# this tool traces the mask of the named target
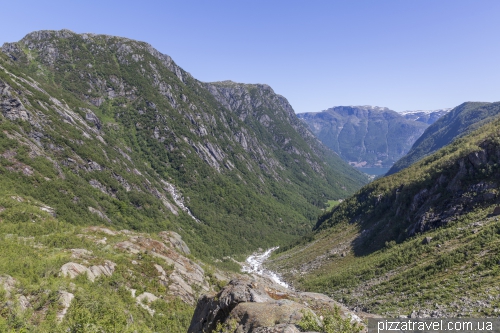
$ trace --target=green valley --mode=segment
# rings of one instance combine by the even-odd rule
[[[496,119],[398,173],[376,180],[329,212],[319,218],[315,232],[291,246],[283,248],[267,265],[283,273],[296,288],[323,292],[355,309],[377,313],[385,316],[446,317],[494,316],[500,305],[500,292],[498,288],[500,251],[500,223],[496,207],[500,204],[498,189],[500,150],[500,120]]]

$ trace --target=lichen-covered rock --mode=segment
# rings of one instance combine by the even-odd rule
[[[78,263],[70,262],[65,264],[61,267],[61,275],[64,276],[68,276],[72,279],[82,274],[87,273],[87,267]]]
[[[111,276],[115,269],[116,264],[112,261],[106,260],[103,265],[95,265],[88,268],[81,264],[71,262],[64,264],[61,268],[61,276],[68,276],[72,279],[82,274],[86,274],[88,279],[93,282],[94,282],[96,278],[102,275],[107,276]]]
[[[302,319],[306,311],[310,312],[315,316],[306,306],[290,300],[280,300],[276,301],[272,301],[263,303],[257,303],[247,302],[238,304],[231,312],[227,320],[229,321],[234,320],[239,324],[235,332],[242,333],[253,332],[258,328],[271,328],[279,324],[296,324]]]
[[[58,300],[61,307],[60,308],[56,315],[57,320],[60,322],[63,320],[74,297],[75,296],[71,293],[64,291],[60,291],[59,294],[59,300]]]
[[[14,278],[9,275],[4,275],[0,276],[0,287],[1,287],[5,290],[7,298],[8,297],[10,297],[10,295],[13,290],[14,289],[17,282]]]

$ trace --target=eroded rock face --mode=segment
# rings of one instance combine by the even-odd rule
[[[0,110],[5,118],[11,120],[15,120],[19,119],[25,121],[30,121],[30,113],[26,109],[23,104],[18,98],[14,97],[9,86],[0,80]]]

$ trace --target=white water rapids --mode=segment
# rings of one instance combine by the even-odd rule
[[[266,259],[270,256],[270,254],[279,247],[274,247],[262,252],[256,252],[249,256],[246,260],[243,266],[242,271],[244,272],[253,273],[269,278],[280,285],[286,288],[289,288],[289,285],[281,279],[279,275],[269,270],[263,268],[262,265]]]

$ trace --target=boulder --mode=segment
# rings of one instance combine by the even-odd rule
[[[15,279],[8,275],[4,275],[0,276],[0,287],[1,287],[5,290],[7,298],[8,297],[10,297],[11,293],[15,287],[15,286],[17,282]]]
[[[71,262],[64,264],[61,268],[61,276],[68,276],[73,279],[79,275],[83,274],[87,274],[87,278],[94,283],[96,277],[103,275],[107,276],[111,276],[115,269],[116,264],[106,259],[104,265],[95,265],[88,268],[85,266],[77,263]]]
[[[257,303],[247,302],[238,304],[231,312],[226,322],[236,321],[238,323],[237,332],[245,333],[252,332],[259,328],[272,328],[279,324],[283,324],[287,325],[291,324],[295,324],[299,322],[307,311],[312,312],[306,306],[290,300],[282,300],[263,303]]]
[[[230,281],[228,285],[224,288],[216,295],[203,295],[198,301],[188,332],[212,332],[216,327],[217,323],[224,323],[228,318],[232,311],[236,308],[238,304],[251,302],[256,303],[272,302],[274,300],[266,293],[265,286],[250,278],[246,277]]]
[[[493,216],[497,216],[500,215],[500,206],[496,206],[498,207],[495,207],[493,212]]]
[[[426,237],[422,240],[422,244],[429,244],[431,242],[432,238],[433,237]]]

